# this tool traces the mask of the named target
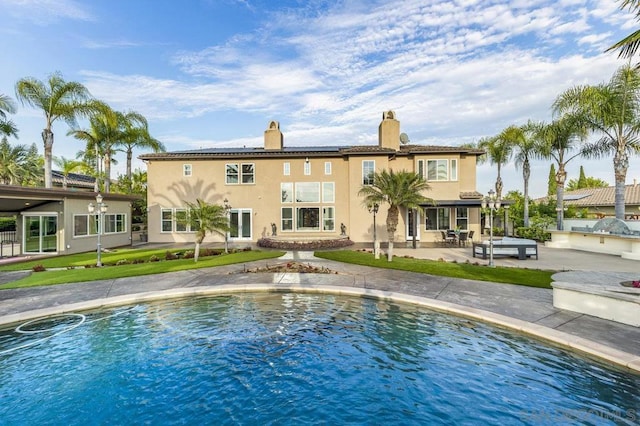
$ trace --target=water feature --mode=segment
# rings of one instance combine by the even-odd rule
[[[640,376],[623,370],[617,370],[510,332],[469,320],[436,313],[414,306],[357,297],[287,293],[258,293],[193,299],[166,300],[132,306],[66,314],[0,328],[0,424],[121,424],[125,423],[232,424],[368,423],[391,424],[516,424],[525,423],[636,424],[640,415]]]

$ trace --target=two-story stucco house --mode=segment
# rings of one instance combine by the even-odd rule
[[[339,238],[343,229],[353,242],[373,242],[373,219],[358,192],[361,187],[372,182],[372,173],[384,169],[397,171],[404,170],[421,173],[432,187],[425,195],[437,201],[437,205],[426,205],[426,215],[420,215],[416,235],[419,241],[432,242],[440,238],[440,230],[456,228],[474,230],[477,239],[480,232],[480,202],[483,195],[476,191],[476,159],[483,151],[469,148],[402,144],[400,138],[400,124],[393,111],[386,111],[380,124],[378,144],[369,146],[321,146],[287,147],[278,122],[272,120],[264,133],[264,148],[219,148],[148,154],[139,157],[147,163],[148,177],[148,230],[150,242],[192,242],[195,236],[180,218],[184,217],[186,202],[194,202],[196,198],[222,205],[225,199],[231,207],[230,218],[232,230],[228,236],[231,242],[255,242],[264,237],[271,237],[274,224],[278,238],[300,240]],[[395,244],[413,240],[412,212],[402,211]],[[386,206],[382,205],[377,217],[377,239],[386,240]],[[224,240],[220,235],[207,240]]]

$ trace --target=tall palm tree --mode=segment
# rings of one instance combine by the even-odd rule
[[[53,159],[55,164],[60,170],[63,176],[63,182],[62,186],[65,190],[68,185],[68,175],[77,171],[81,168],[82,162],[77,160],[69,159],[62,157],[54,157]]]
[[[223,235],[230,229],[229,224],[229,220],[224,206],[208,203],[201,199],[196,199],[196,203],[184,202],[188,208],[185,221],[190,225],[192,231],[195,230],[195,238],[194,261],[198,261],[200,246],[207,234],[208,233],[217,233]]]
[[[543,158],[549,158],[554,160],[558,167],[555,174],[556,192],[557,230],[563,230],[564,187],[566,179],[566,167],[569,162],[583,153],[579,149],[576,153],[577,144],[585,138],[587,133],[584,127],[570,116],[565,116],[557,119],[548,124],[540,123],[536,136],[540,142],[540,153]]]
[[[619,57],[630,58],[634,56],[640,46],[640,30],[636,30],[607,49],[606,51],[619,50]],[[621,0],[620,10],[626,9],[635,14],[637,20],[640,20],[640,2],[637,0]]]
[[[16,85],[16,96],[23,103],[43,111],[45,116],[46,124],[42,134],[44,146],[44,154],[45,188],[52,188],[52,175],[51,171],[52,159],[52,148],[54,141],[54,135],[52,128],[55,121],[60,118],[66,121],[70,126],[74,126],[78,116],[85,116],[94,111],[94,106],[90,101],[91,97],[87,89],[81,83],[65,81],[59,72],[50,75],[46,83],[31,77],[27,77],[18,81]]]
[[[392,261],[393,257],[393,246],[395,238],[395,234],[399,220],[399,208],[415,209],[423,212],[424,208],[421,206],[428,203],[433,204],[433,200],[421,194],[431,188],[420,174],[404,171],[396,172],[383,170],[378,173],[374,173],[373,181],[373,185],[363,185],[357,194],[364,197],[364,204],[367,206],[389,204],[386,221],[389,248],[388,249],[388,261]]]
[[[126,176],[129,182],[133,184],[132,177],[132,157],[134,148],[147,148],[157,152],[165,151],[164,145],[156,139],[150,136],[148,129],[148,123],[145,117],[138,113],[131,111],[121,115],[120,124],[122,126],[120,139],[117,143],[117,146],[121,147],[126,154]],[[129,192],[132,192],[130,187]]]
[[[0,135],[13,136],[17,136],[17,129],[14,123],[7,118],[7,113],[13,114],[16,110],[15,105],[11,98],[0,93]]]
[[[640,154],[640,143],[638,136],[640,129],[640,71],[628,65],[619,68],[609,82],[593,86],[576,86],[559,95],[554,104],[554,109],[557,113],[570,115],[580,122],[589,130],[600,136],[598,140],[586,144],[582,149],[583,155],[593,158],[599,158],[613,154],[613,166],[615,178],[615,216],[619,219],[624,219],[625,207],[625,189],[626,177],[629,165],[629,156]]]
[[[502,166],[507,164],[511,156],[511,145],[502,136],[504,135],[498,135],[498,136],[482,138],[478,143],[478,148],[486,151],[486,154],[479,157],[478,162],[481,164],[486,161],[493,165],[497,165],[497,176],[495,186],[496,194],[497,198],[502,198],[502,193],[503,185],[501,175],[501,170]]]

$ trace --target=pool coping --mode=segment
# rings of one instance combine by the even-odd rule
[[[278,284],[222,284],[213,286],[181,287],[165,290],[136,293],[100,298],[0,316],[0,325],[4,325],[26,321],[37,318],[104,307],[109,307],[167,299],[253,292],[295,292],[355,296],[407,303],[440,312],[476,320],[521,333],[536,339],[578,352],[589,357],[640,373],[640,356],[628,353],[585,338],[580,337],[548,327],[485,310],[425,297],[390,291],[365,288],[311,284],[282,283]]]

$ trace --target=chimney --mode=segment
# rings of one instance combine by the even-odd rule
[[[395,113],[391,110],[383,113],[383,119],[379,126],[379,146],[382,148],[389,148],[398,151],[400,143],[400,125],[399,121],[395,119]]]
[[[271,121],[268,126],[264,133],[264,149],[271,150],[282,150],[283,146],[283,135],[279,128],[279,122],[275,121]]]

